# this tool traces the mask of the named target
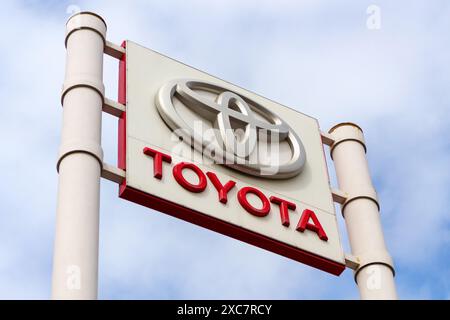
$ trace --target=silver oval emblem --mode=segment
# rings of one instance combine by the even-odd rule
[[[285,179],[298,175],[302,170],[306,161],[306,156],[303,144],[297,135],[284,120],[260,104],[227,88],[208,82],[191,79],[177,79],[167,83],[161,87],[156,98],[156,106],[165,123],[186,143],[214,161],[244,173],[255,176],[273,179]],[[202,119],[208,121],[215,130],[213,135],[206,136],[187,123],[179,113],[174,104],[174,99],[178,100],[187,108]],[[290,149],[290,158],[282,163],[273,157],[268,161],[256,161],[252,154],[261,153],[257,146],[264,143],[275,149],[274,145],[279,146],[282,142],[287,143]],[[213,145],[213,152],[203,152],[207,150],[211,151]],[[277,158],[280,152],[275,152]],[[210,97],[215,94],[215,99]]]

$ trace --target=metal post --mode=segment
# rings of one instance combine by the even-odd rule
[[[379,204],[376,193],[372,184],[365,152],[366,148],[363,133],[360,127],[351,123],[342,123],[333,127],[329,132],[334,141],[331,147],[331,156],[335,165],[339,188],[347,194],[346,200],[342,205],[342,213],[345,219],[352,253],[358,260],[359,266],[355,272],[355,280],[359,288],[361,299],[397,299],[394,277],[395,273],[392,260],[386,248],[379,213]]]
[[[106,36],[106,25],[102,18],[93,13],[82,12],[73,16],[68,20],[66,28],[66,72],[61,101],[63,106],[63,121],[60,151],[57,166],[59,177],[58,198],[53,268],[52,291],[52,299],[97,299],[98,247],[100,179],[102,165],[101,130],[102,108],[104,97],[103,74],[103,55]]]

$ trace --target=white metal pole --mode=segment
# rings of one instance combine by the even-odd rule
[[[101,174],[103,154],[101,147],[101,130],[102,108],[104,97],[103,74],[103,55],[106,36],[106,25],[102,18],[93,13],[82,12],[73,16],[68,20],[66,28],[66,72],[62,95],[63,121],[60,151],[57,165],[59,176],[58,197],[53,268],[52,299],[97,299],[98,248],[100,179]]]
[[[340,123],[328,131],[335,141],[331,147],[331,155],[335,165],[339,188],[347,194],[346,200],[342,207],[342,213],[345,219],[352,253],[359,262],[359,266],[355,272],[355,279],[362,299],[397,299],[394,277],[395,273],[392,260],[386,248],[381,225],[378,199],[371,180],[366,155],[366,147],[363,133],[360,127],[352,123]]]

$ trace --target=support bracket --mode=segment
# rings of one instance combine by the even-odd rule
[[[347,201],[348,197],[348,195],[347,193],[343,191],[338,189],[333,189],[333,188],[331,189],[333,201],[342,205],[343,204]]]
[[[335,140],[333,136],[331,134],[323,132],[321,132],[321,137],[322,143],[330,147],[334,144]]]
[[[124,48],[109,41],[107,41],[105,42],[104,53],[110,56],[119,60],[120,60],[125,53],[126,52]]]
[[[351,269],[356,271],[359,268],[360,264],[359,258],[353,255],[349,254],[345,254],[345,261],[346,267],[350,268]]]
[[[121,116],[124,111],[125,113],[125,105],[119,103],[115,101],[105,98],[104,101],[102,110],[107,113],[114,116],[119,117]]]
[[[110,165],[106,163],[103,163],[102,171],[101,173],[101,177],[108,180],[119,184],[123,182],[125,178],[125,171],[114,166]]]

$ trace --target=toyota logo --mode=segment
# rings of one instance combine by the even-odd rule
[[[186,143],[199,152],[218,163],[250,175],[274,179],[285,179],[298,175],[302,170],[306,161],[306,154],[302,143],[300,139],[284,120],[260,104],[249,98],[236,93],[231,89],[208,82],[191,79],[177,79],[167,83],[160,88],[156,98],[156,106],[165,123]],[[174,102],[175,98],[204,122],[207,121],[215,134],[208,135],[188,124],[178,112]],[[290,148],[290,158],[282,163],[279,158],[279,143],[286,143]],[[259,145],[270,146],[271,154],[268,161],[261,161]]]

